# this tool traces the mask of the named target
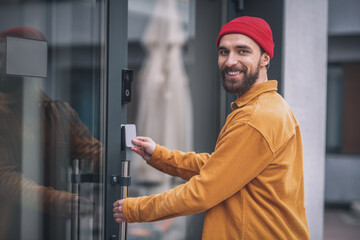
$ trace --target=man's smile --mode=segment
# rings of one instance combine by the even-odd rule
[[[228,71],[227,74],[231,76],[237,75],[240,74],[240,71]]]
[[[245,74],[245,69],[238,68],[234,68],[235,67],[231,68],[226,68],[224,71],[225,75],[227,78],[231,78],[238,77],[244,74]]]

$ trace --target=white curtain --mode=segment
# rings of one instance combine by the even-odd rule
[[[139,136],[147,136],[153,138],[156,142],[169,148],[185,151],[191,151],[193,146],[192,139],[193,126],[192,117],[192,106],[189,86],[188,83],[189,80],[184,67],[184,61],[182,55],[182,48],[186,39],[182,24],[176,6],[176,0],[158,0],[154,9],[153,15],[143,36],[142,43],[146,47],[148,54],[141,69],[138,82],[139,90],[139,99],[136,124]],[[137,177],[145,181],[153,181],[161,183],[163,190],[169,189],[169,181],[170,177],[148,166],[141,159],[141,163],[136,161],[135,169]]]

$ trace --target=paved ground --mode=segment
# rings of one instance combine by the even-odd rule
[[[324,230],[324,240],[360,240],[360,203],[357,203],[348,208],[342,207],[325,207]]]

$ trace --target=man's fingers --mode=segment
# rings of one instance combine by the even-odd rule
[[[113,203],[113,207],[119,206],[120,204],[120,200],[118,200]]]
[[[125,222],[125,219],[123,218],[115,218],[115,220],[118,224],[119,223]]]
[[[145,152],[142,147],[131,147],[131,150],[139,155],[144,158],[145,154]]]
[[[115,202],[114,201],[113,208],[114,206],[113,210],[113,214],[114,212],[113,216],[116,222],[119,223],[125,222],[126,220],[123,214],[123,205],[124,199],[121,199],[119,200]]]
[[[115,216],[114,214],[114,218],[117,223],[126,222],[126,219],[122,216]]]
[[[139,136],[135,138],[140,141],[145,142],[149,141],[149,138],[147,137]]]
[[[139,146],[141,142],[142,141],[140,141],[136,138],[134,139],[132,139],[132,143],[137,146]]]
[[[148,162],[155,149],[156,144],[155,143],[152,139],[145,137],[136,137],[136,138],[132,140],[132,143],[137,146],[131,148],[131,150],[138,154],[142,157]]]
[[[116,200],[118,201],[114,202],[113,206],[115,207],[116,206],[122,206],[125,199],[119,199],[121,200]]]
[[[137,146],[133,147],[131,147],[131,150],[141,155],[141,153],[145,152],[144,151],[143,147]]]
[[[143,140],[139,139],[139,137],[138,137],[134,139],[132,139],[132,143],[137,146],[139,147],[143,147],[144,149],[148,144],[148,142]]]
[[[146,140],[145,142],[144,139],[141,137],[137,137],[134,139],[132,139],[132,142],[136,145],[141,145],[146,144]]]
[[[121,212],[122,214],[123,210],[122,206],[119,207],[114,207],[113,210],[114,213]]]
[[[124,218],[123,214],[119,213],[115,213],[113,214],[114,218]]]

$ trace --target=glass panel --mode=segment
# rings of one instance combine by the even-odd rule
[[[188,71],[185,69],[192,59],[187,50],[189,46],[189,35],[193,34],[194,20],[190,21],[190,15],[195,6],[194,1],[158,0],[138,0],[129,2],[129,65],[134,71],[134,89],[136,96],[128,108],[128,122],[136,122],[138,135],[151,137],[158,143],[173,149],[188,151],[193,150],[192,137],[192,109],[190,93]],[[184,182],[180,179],[166,175],[146,165],[143,160],[132,153],[132,173],[133,183],[130,189],[130,196],[136,196],[149,195],[162,192]],[[179,217],[152,223],[137,223],[128,225],[128,239],[186,239],[186,225],[187,217]],[[170,114],[171,108],[177,110],[179,114]]]
[[[327,110],[326,143],[326,147],[327,153],[337,153],[341,152],[341,148],[342,124],[342,116],[343,83],[343,70],[341,66],[332,64],[328,66],[327,96]]]
[[[88,0],[69,1],[21,0],[2,0],[0,6],[0,140],[0,239],[37,239],[101,239],[103,234],[103,188],[101,184],[103,177],[103,167],[104,129],[102,120],[104,115],[103,101],[104,43],[104,1]]]
[[[129,40],[128,51],[129,68],[134,69],[133,95],[134,99],[128,106],[128,123],[136,123],[138,135],[150,137],[160,144],[172,149],[187,151],[212,152],[219,130],[219,101],[221,85],[218,79],[216,41],[220,23],[221,1],[169,0],[130,0],[129,5],[128,36]],[[203,214],[185,216],[152,223],[133,223],[128,225],[128,239],[169,239],[173,240],[186,239],[201,239],[203,220]],[[129,194],[130,197],[149,195],[163,192],[186,182],[178,178],[172,177],[156,170],[148,165],[134,153],[130,155],[132,183]]]

